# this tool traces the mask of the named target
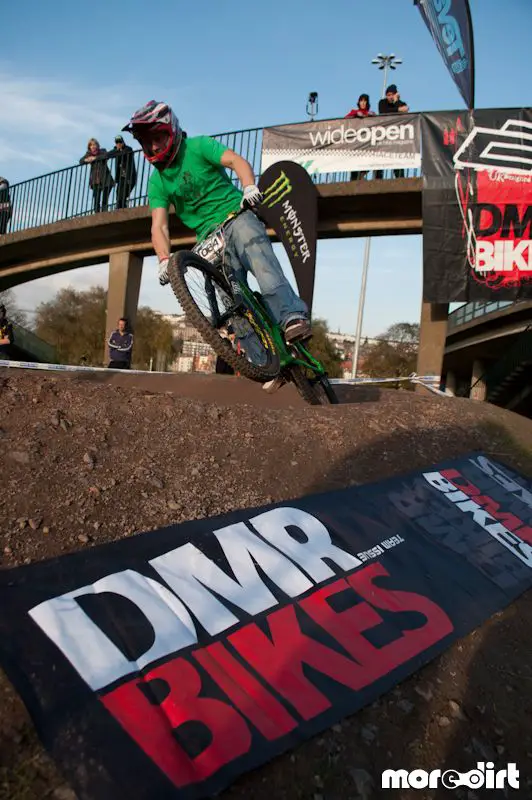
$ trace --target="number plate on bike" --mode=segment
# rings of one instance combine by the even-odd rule
[[[225,238],[222,230],[220,229],[215,231],[202,242],[194,246],[193,251],[194,252],[207,261],[213,264],[217,264],[221,261],[225,244]]]

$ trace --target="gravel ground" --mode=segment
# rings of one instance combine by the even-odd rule
[[[168,524],[372,481],[424,467],[478,448],[532,475],[532,422],[494,407],[470,401],[402,391],[344,388],[340,407],[306,407],[290,386],[270,397],[246,380],[229,377],[150,377],[125,375],[115,378],[60,375],[53,377],[31,372],[0,370],[0,426],[2,490],[0,497],[0,569],[98,545]],[[448,797],[448,790],[382,792],[377,782],[385,767],[473,769],[477,760],[516,761],[521,771],[521,788],[510,797],[532,797],[532,670],[527,660],[532,593],[527,594],[381,700],[288,754],[246,776],[220,796],[225,800],[301,800],[370,800],[390,795],[403,800]],[[22,704],[0,672],[0,797],[12,800],[70,800],[74,797],[40,746]],[[498,795],[459,789],[453,796],[467,800]]]

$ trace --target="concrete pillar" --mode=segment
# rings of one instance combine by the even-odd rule
[[[137,310],[142,273],[143,259],[133,253],[127,251],[111,254],[109,264],[109,274],[104,364],[108,363],[108,352],[107,341],[112,331],[116,328],[118,319],[122,317],[127,317],[131,326],[134,326]]]
[[[485,366],[483,362],[479,360],[473,361],[471,383],[470,399],[481,401],[485,401],[486,397],[486,384],[482,377],[485,371]]]
[[[447,325],[449,304],[433,304],[422,301],[420,325],[420,339],[416,373],[421,376],[428,375],[441,377],[445,345],[447,333]],[[423,387],[416,384],[416,392],[425,393],[429,391]]]
[[[445,381],[445,391],[455,396],[456,394],[456,377],[455,373],[451,371],[447,371]]]

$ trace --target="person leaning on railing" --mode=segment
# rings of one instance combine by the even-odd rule
[[[6,232],[8,223],[11,217],[12,211],[9,192],[9,183],[6,178],[0,176],[0,235],[4,235]]]
[[[371,110],[370,98],[368,94],[361,94],[359,97],[356,108],[351,109],[345,118],[364,118],[368,116],[375,116],[375,112]],[[364,178],[367,174],[367,171],[361,172],[355,171],[357,172],[351,172],[350,177],[351,180],[356,180]]]
[[[108,204],[109,196],[115,183],[106,163],[108,155],[106,150],[100,147],[99,143],[96,139],[92,138],[88,142],[86,154],[79,161],[80,164],[87,163],[91,165],[89,180],[89,185],[93,192],[94,204],[94,209],[95,213],[108,210]]]
[[[123,137],[120,135],[115,136],[115,147],[107,153],[107,159],[115,159],[115,180],[117,185],[116,194],[116,209],[127,208],[129,195],[135,186],[137,179],[136,167],[135,167],[133,150],[130,146],[125,144]]]

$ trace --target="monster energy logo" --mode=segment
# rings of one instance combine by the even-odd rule
[[[280,175],[264,192],[264,204],[269,208],[271,208],[278,203],[288,194],[292,191],[292,185],[283,170]]]

